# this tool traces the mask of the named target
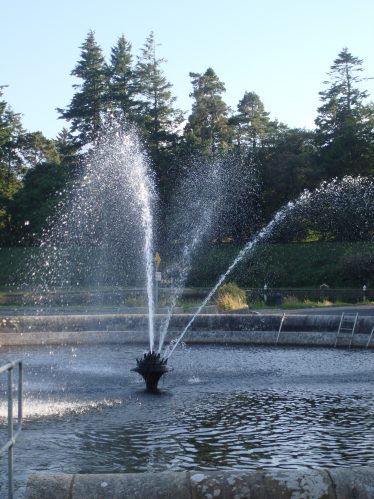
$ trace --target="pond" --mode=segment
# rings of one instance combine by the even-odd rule
[[[22,359],[25,365],[24,384],[24,427],[16,445],[14,462],[16,491],[20,498],[30,472],[92,473],[229,469],[326,467],[374,464],[374,351],[313,348],[288,348],[241,346],[195,346],[177,350],[168,363],[175,369],[160,381],[161,394],[153,395],[144,392],[144,384],[139,375],[130,371],[143,351],[140,346],[110,345],[58,346],[3,348],[0,355],[0,366],[11,360]],[[0,422],[1,442],[6,440],[5,376],[1,380]],[[6,458],[0,464],[4,483],[6,475]]]

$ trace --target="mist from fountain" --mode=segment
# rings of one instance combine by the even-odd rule
[[[331,228],[333,216],[338,219],[342,219],[344,223],[349,225],[353,217],[355,222],[361,224],[362,230],[368,232],[374,229],[374,185],[372,181],[364,177],[355,177],[347,176],[342,179],[334,179],[329,182],[325,181],[313,192],[305,190],[295,202],[290,202],[280,209],[274,216],[271,221],[250,240],[245,245],[228,268],[220,277],[183,330],[179,337],[172,341],[165,351],[165,357],[169,359],[193,323],[204,307],[211,299],[227,277],[241,261],[252,253],[257,245],[264,242],[269,238],[288,230],[289,223],[296,223],[300,226],[307,224],[308,220],[317,221],[317,225],[321,223],[321,218],[326,219]]]
[[[149,344],[150,351],[154,350],[154,297],[153,278],[154,274],[153,253],[153,217],[156,201],[155,183],[148,158],[134,129],[109,118],[97,141],[91,146],[82,163],[80,172],[64,192],[60,193],[61,199],[56,208],[56,214],[49,222],[49,228],[44,231],[39,252],[29,266],[27,280],[31,281],[42,298],[53,290],[72,288],[79,286],[79,277],[88,277],[90,286],[95,285],[99,291],[109,285],[120,288],[126,280],[125,269],[144,280],[147,292],[148,312]],[[83,252],[86,258],[80,258]]]
[[[160,325],[158,353],[162,350],[171,318],[178,300],[182,294],[192,263],[192,259],[203,242],[209,235],[216,225],[224,205],[224,188],[227,184],[227,170],[223,161],[217,160],[210,163],[198,161],[191,165],[186,176],[175,191],[175,195],[171,203],[171,215],[167,235],[168,242],[179,240],[179,253],[173,258],[173,262],[169,267],[169,272],[173,277],[173,289],[170,295],[167,313]]]
[[[295,205],[294,203],[289,203],[280,210],[279,210],[269,224],[264,228],[252,239],[245,245],[228,268],[219,278],[217,282],[202,302],[197,310],[183,330],[179,337],[170,344],[165,353],[165,357],[169,358],[173,353],[203,308],[211,299],[221,285],[232,271],[255,247],[258,243],[262,242],[266,237],[270,235],[275,226],[283,221],[289,212],[294,209]],[[307,195],[303,194],[298,202],[302,202]]]
[[[171,260],[169,255],[168,272],[173,278],[173,289],[169,298],[168,311],[160,326],[160,338],[158,352],[162,350],[172,315],[178,300],[182,294],[195,257],[200,249],[211,240],[220,237],[220,229],[223,234],[227,227],[231,228],[239,209],[251,204],[250,200],[255,199],[258,191],[258,171],[252,166],[244,163],[237,157],[228,156],[224,158],[216,157],[208,159],[194,158],[181,167],[186,171],[179,185],[175,187],[169,210],[169,225],[166,231],[166,242],[175,254]]]
[[[57,216],[50,222],[50,229],[45,231],[40,246],[43,251],[29,267],[31,280],[36,282],[41,295],[51,290],[79,284],[78,274],[84,269],[97,284],[98,290],[109,281],[111,285],[121,286],[127,280],[123,270],[130,267],[134,273],[144,277],[147,292],[148,308],[149,352],[155,352],[153,238],[156,197],[155,185],[149,161],[135,130],[109,119],[106,127],[83,161],[80,174],[61,196],[61,200],[56,209]],[[238,173],[235,161],[215,159],[208,163],[199,164],[201,168],[191,169],[177,190],[176,199],[171,204],[171,228],[168,234],[170,241],[179,238],[179,252],[174,261],[175,284],[167,314],[160,326],[158,352],[162,351],[172,315],[178,299],[181,294],[191,267],[192,258],[218,225],[231,212],[226,208],[243,193],[243,185],[252,182],[243,182],[242,172]],[[291,213],[296,222],[303,226],[306,213],[311,214],[325,209],[329,220],[329,213],[343,213],[342,205],[349,206],[352,214],[357,207],[359,217],[364,212],[368,225],[372,219],[373,184],[367,179],[359,177],[346,177],[339,181],[325,182],[312,193],[305,191],[297,201],[289,203],[277,212],[269,224],[246,244],[203,301],[182,332],[166,349],[165,358],[171,356],[197,317],[235,267],[254,250],[256,246],[274,235],[287,229]],[[72,250],[83,251],[86,255],[86,262],[80,263],[73,256]]]

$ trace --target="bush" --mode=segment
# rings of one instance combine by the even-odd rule
[[[246,294],[245,290],[240,288],[235,282],[230,282],[220,287],[217,294],[216,302],[220,310],[235,310],[245,308],[247,307],[247,303]]]
[[[283,304],[287,306],[296,306],[301,304],[300,300],[296,297],[292,295],[288,295],[290,296],[285,296],[283,299]]]

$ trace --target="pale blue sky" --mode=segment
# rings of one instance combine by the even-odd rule
[[[133,51],[136,56],[149,33],[153,30],[160,45],[158,55],[168,60],[164,67],[167,78],[172,84],[178,107],[189,112],[191,104],[189,71],[204,72],[210,65],[226,85],[225,101],[234,109],[245,91],[254,91],[259,94],[272,118],[277,118],[290,126],[312,127],[319,101],[318,95],[330,66],[342,48],[346,46],[354,55],[364,60],[365,76],[374,76],[374,0],[282,0],[191,0],[187,1],[169,0],[0,0],[1,8],[0,53],[1,68],[0,85],[9,84],[4,95],[15,111],[23,114],[23,123],[29,131],[41,130],[49,137],[55,137],[64,124],[58,117],[55,107],[67,107],[73,94],[71,72],[80,56],[80,47],[90,29],[95,31],[97,40],[106,55],[122,33],[133,45]],[[374,79],[364,83],[374,101]]]

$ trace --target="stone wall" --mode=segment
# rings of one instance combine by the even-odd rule
[[[79,343],[148,343],[148,315],[112,314],[103,315],[72,315],[5,317],[0,318],[0,345]],[[222,315],[206,314],[197,317],[184,339],[188,343],[274,344],[277,339],[281,319],[281,315],[229,314]],[[278,344],[284,345],[334,346],[341,315],[289,315],[284,321]],[[352,345],[365,347],[374,324],[374,316],[365,316],[358,319]],[[177,337],[192,317],[187,314],[173,315],[167,340]],[[156,315],[156,329],[165,315]],[[342,346],[351,339],[347,336]],[[374,348],[374,337],[370,345]]]
[[[26,499],[117,499],[121,498],[142,499],[222,499],[246,498],[257,499],[293,499],[297,498],[314,499],[343,499],[356,498],[365,499],[374,498],[374,467],[354,467],[348,468],[313,469],[295,470],[273,469],[258,471],[204,471],[122,474],[82,475],[34,475],[29,478],[26,493]]]

